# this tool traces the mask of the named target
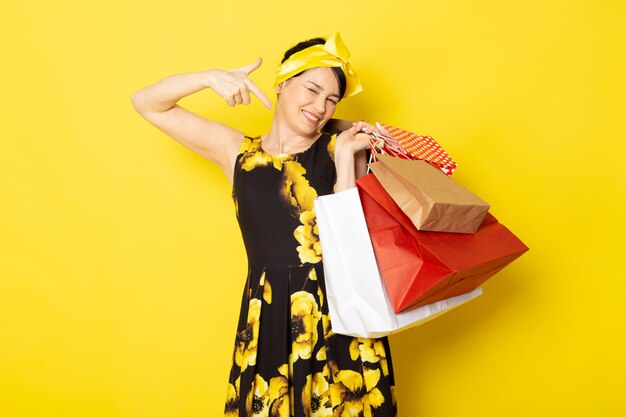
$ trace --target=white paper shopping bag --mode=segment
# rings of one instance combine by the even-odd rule
[[[326,290],[332,329],[335,333],[361,337],[380,337],[421,324],[453,308],[482,294],[482,290],[478,288],[468,293],[395,314],[379,272],[364,216],[357,187],[336,193],[319,197],[314,201],[319,235],[321,244]]]

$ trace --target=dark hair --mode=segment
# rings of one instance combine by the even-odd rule
[[[295,53],[314,45],[322,44],[322,45],[326,43],[326,39],[320,37],[316,37],[311,39],[300,42],[289,49],[285,53],[281,63],[284,63],[289,57]],[[339,91],[340,99],[344,96],[346,89],[346,75],[340,67],[330,67],[333,71],[337,79],[339,87]],[[302,74],[301,72],[291,77],[296,77]]]

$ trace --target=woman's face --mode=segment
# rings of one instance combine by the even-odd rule
[[[305,135],[312,135],[319,131],[334,114],[336,106],[340,99],[338,82],[333,70],[328,67],[319,67],[306,70],[298,76],[290,78],[275,88],[279,96],[278,103],[289,124],[299,133]]]

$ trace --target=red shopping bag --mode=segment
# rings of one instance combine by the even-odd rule
[[[475,233],[469,234],[418,231],[408,218],[371,173],[358,179],[357,184],[367,225],[379,268],[395,312],[398,313],[413,307],[421,306],[471,291],[527,251],[528,247],[488,212],[481,225]]]

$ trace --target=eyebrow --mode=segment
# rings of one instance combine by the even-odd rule
[[[322,86],[312,81],[305,81],[312,84],[316,86],[318,89],[323,90]],[[338,94],[332,93],[331,96],[336,96],[334,97],[340,98],[340,96]]]

